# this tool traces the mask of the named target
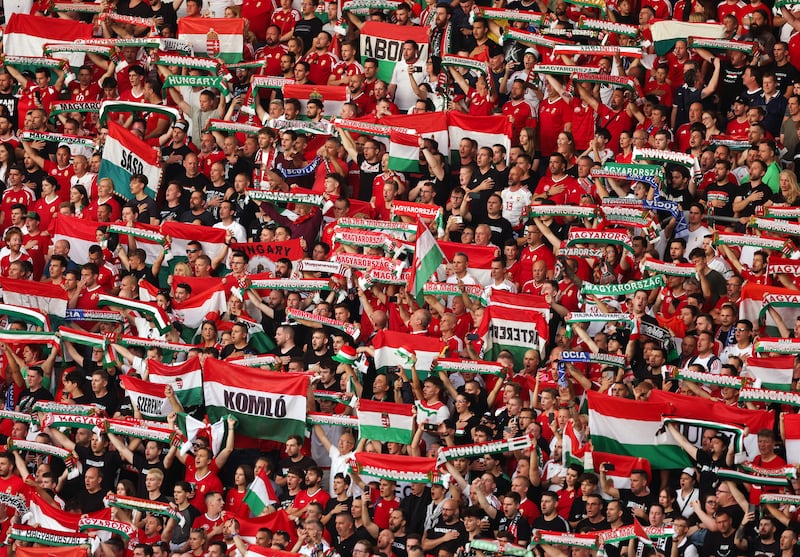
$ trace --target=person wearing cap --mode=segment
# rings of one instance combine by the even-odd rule
[[[676,492],[676,498],[675,505],[683,517],[688,518],[695,512],[692,505],[693,501],[699,500],[700,491],[696,486],[697,472],[694,467],[686,467],[681,472],[679,480],[679,488]]]
[[[748,112],[750,105],[750,100],[743,96],[737,96],[734,100],[732,107],[733,118],[728,121],[725,131],[726,134],[736,137],[746,137],[749,131],[750,123],[748,116]]]
[[[700,477],[699,486],[707,492],[712,491],[718,481],[716,470],[723,468],[730,469],[734,463],[734,450],[728,435],[720,431],[716,431],[710,443],[710,450],[705,450],[697,447],[682,434],[673,423],[665,425],[667,430],[686,453],[691,458],[695,461],[700,469]]]

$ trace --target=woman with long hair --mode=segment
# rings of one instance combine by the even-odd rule
[[[76,184],[70,188],[70,203],[73,209],[73,214],[79,218],[84,218],[84,213],[89,206],[89,199],[85,188],[81,184]]]
[[[764,203],[765,207],[772,205],[783,205],[795,207],[800,205],[800,188],[796,174],[792,171],[788,170],[782,170],[779,175],[779,191],[773,195],[772,199]]]
[[[16,153],[13,147],[10,143],[0,143],[0,181],[5,186],[7,179],[10,167],[16,164]]]
[[[252,466],[246,464],[242,464],[236,468],[234,478],[234,486],[227,490],[224,505],[224,511],[236,517],[243,518],[250,518],[251,512],[244,500],[248,487],[254,481],[254,472]]]

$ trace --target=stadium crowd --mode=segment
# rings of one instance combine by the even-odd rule
[[[220,557],[226,554],[391,557],[500,555],[716,557],[797,555],[800,530],[800,453],[793,452],[800,329],[800,266],[796,263],[800,193],[800,18],[790,2],[683,0],[549,0],[412,4],[388,2],[255,2],[123,0],[95,5],[36,2],[30,12],[43,20],[91,23],[98,41],[79,68],[10,54],[7,32],[0,84],[0,230],[3,403],[0,426],[0,551],[23,555],[30,546],[75,546],[101,557]],[[254,421],[226,393],[225,412],[213,414],[207,383],[204,402],[189,396],[189,374],[164,381],[166,365],[228,376],[305,377],[300,433],[286,434],[281,417]],[[220,81],[215,59],[176,55],[144,41],[175,38],[182,22],[211,16],[245,22],[240,59]],[[475,135],[414,133],[410,161],[397,146],[401,114],[418,122],[465,113]],[[143,169],[149,159],[123,144],[124,175],[116,172],[109,145],[119,126],[158,154],[158,184]],[[360,55],[370,23],[390,24],[398,58]],[[288,97],[289,85],[320,86],[306,99]],[[499,115],[508,133],[483,132],[486,118]],[[215,30],[207,31],[208,50],[227,48]],[[327,87],[346,87],[345,100],[325,99]],[[680,407],[689,410],[662,424],[660,416]],[[421,27],[428,44],[404,38]],[[649,417],[659,431],[640,429]]]

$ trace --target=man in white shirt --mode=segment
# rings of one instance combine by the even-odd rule
[[[390,85],[388,89],[389,96],[394,99],[394,103],[399,109],[401,113],[407,113],[414,105],[417,99],[417,95],[414,91],[411,85],[408,68],[414,66],[414,73],[420,76],[419,83],[424,74],[424,65],[419,59],[419,46],[414,40],[406,40],[403,44],[403,61],[397,63],[394,67]]]

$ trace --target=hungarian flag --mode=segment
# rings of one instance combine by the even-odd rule
[[[420,153],[418,136],[406,134],[392,129],[390,136],[388,169],[403,172],[419,172],[419,153]]]
[[[589,448],[588,444],[582,444],[575,433],[573,421],[570,419],[564,429],[562,440],[562,463],[565,467],[571,463],[577,463],[583,465],[584,456]]]
[[[418,136],[428,139],[433,139],[438,144],[438,150],[442,153],[447,154],[450,149],[451,144],[449,139],[447,115],[443,111],[423,114],[404,114],[385,116],[378,121],[379,124],[399,129],[414,130]]]
[[[266,549],[255,545],[256,534],[260,528],[268,528],[274,532],[279,531],[284,531],[288,533],[290,537],[292,546],[296,542],[297,536],[295,525],[284,509],[278,509],[277,511],[263,517],[245,518],[236,517],[240,526],[239,533],[244,542],[250,545],[250,550],[256,549],[260,552]]]
[[[281,242],[264,242],[232,243],[230,247],[231,252],[240,251],[244,252],[249,257],[248,272],[256,274],[266,272],[274,272],[275,268],[275,264],[279,259],[286,258],[293,262],[303,260],[304,254],[302,247],[302,241],[300,238]]]
[[[614,466],[614,470],[606,472],[607,477],[612,481],[614,486],[619,489],[630,489],[630,474],[635,470],[644,470],[647,474],[648,481],[652,479],[651,465],[647,459],[597,451],[593,451],[586,453],[584,462],[588,463],[586,468],[594,469],[595,472],[600,473],[600,468],[603,463],[609,463]]]
[[[132,231],[136,242],[136,247],[144,250],[146,255],[146,263],[151,266],[162,252],[164,248],[162,244],[147,238],[145,235],[148,232],[156,233],[160,234],[160,226],[136,222]],[[124,246],[128,245],[128,235],[119,233],[119,244]],[[139,231],[138,236],[135,231]]]
[[[786,457],[787,463],[791,465],[800,464],[800,414],[784,413],[784,443],[786,451]]]
[[[421,293],[425,284],[437,270],[444,260],[444,254],[429,229],[418,220],[417,226],[415,250],[411,270],[411,279],[408,285],[409,292],[421,303]]]
[[[757,439],[757,433],[763,429],[771,429],[774,423],[775,415],[774,411],[754,410],[732,407],[721,401],[714,401],[706,399],[658,390],[653,390],[649,398],[650,402],[660,402],[670,405],[670,416],[676,418],[687,418],[706,421],[719,425],[727,425],[733,428],[747,427],[750,433],[744,439],[744,447],[750,455],[758,454]],[[685,430],[687,438],[700,440],[703,432],[696,428],[689,427]]]
[[[244,50],[244,20],[240,18],[180,18],[178,24],[178,38],[191,44],[195,55],[215,59],[221,59],[225,64],[234,63],[242,61]]]
[[[163,421],[169,414],[175,410],[164,395],[164,385],[151,383],[132,376],[126,376],[122,375],[120,379],[122,385],[130,399],[133,406],[138,409],[144,418]]]
[[[151,383],[164,385],[168,384],[172,386],[178,399],[185,408],[202,404],[202,373],[199,358],[193,357],[181,363],[170,365],[154,360],[148,360],[148,378]]]
[[[260,516],[267,507],[278,502],[278,498],[276,495],[270,479],[266,476],[265,468],[262,468],[249,486],[244,498],[244,502],[249,508],[251,512],[254,516]]]
[[[129,187],[130,177],[134,174],[142,174],[147,177],[148,182],[145,191],[149,196],[155,199],[160,185],[162,173],[161,162],[159,152],[133,134],[121,125],[109,119],[106,124],[108,128],[108,133],[103,150],[103,156],[97,179],[108,178],[113,179],[115,192],[129,200],[133,197]]]
[[[499,255],[499,251],[496,247],[469,245],[453,242],[448,242],[440,241],[438,243],[444,254],[446,260],[452,262],[457,253],[464,253],[468,258],[468,274],[472,275],[481,285],[485,286],[491,283],[491,262]]]
[[[551,316],[550,306],[546,301],[544,297],[530,294],[521,294],[498,290],[493,290],[490,295],[489,301],[491,305],[513,309],[531,309],[540,312],[547,322]]]
[[[191,451],[192,443],[199,437],[207,439],[213,455],[216,456],[226,444],[229,431],[227,422],[223,417],[214,423],[209,423],[207,418],[203,421],[199,420],[184,412],[179,412],[177,415],[177,425],[186,437],[186,441],[181,448],[182,455]]]
[[[56,18],[18,13],[12,13],[7,23],[3,37],[3,47],[5,54],[12,56],[42,57],[44,45],[50,43],[72,44],[79,40],[92,39],[92,25],[73,20]],[[84,64],[85,53],[56,53],[58,58],[63,58],[68,60],[72,68],[77,68]]]
[[[246,436],[283,442],[291,435],[305,435],[306,397],[309,381],[308,375],[304,374],[270,372],[232,364],[208,358],[204,365],[204,398],[209,419],[216,420],[230,413],[238,419],[237,432]]]
[[[485,308],[482,321],[478,328],[478,335],[483,341],[484,359],[495,360],[501,351],[508,350],[512,354],[517,365],[521,365],[524,359],[524,353],[531,349],[537,349],[541,354],[548,337],[548,325],[541,313],[533,309],[511,309],[500,306],[490,305]]]
[[[791,355],[768,357],[761,358],[752,356],[747,359],[742,372],[743,376],[751,377],[760,382],[760,388],[784,391],[791,391],[793,370],[795,358]]]
[[[709,39],[719,39],[723,38],[725,29],[723,24],[717,23],[692,23],[674,20],[660,20],[650,24],[656,54],[660,56],[666,55],[674,46],[676,41],[680,39],[684,40],[688,37],[697,37]]]
[[[196,331],[206,319],[215,320],[227,310],[226,292],[220,287],[193,294],[183,302],[173,302],[172,310],[176,321],[182,323],[184,330],[182,336],[184,340],[191,341]]]
[[[50,229],[53,244],[62,239],[68,241],[70,245],[69,257],[78,265],[82,265],[89,262],[88,251],[92,245],[98,244],[97,235],[97,229],[101,224],[94,221],[64,215],[60,215],[53,219]]]
[[[77,532],[80,520],[82,515],[64,511],[51,505],[35,492],[30,495],[28,506],[28,513],[22,518],[23,522],[31,525],[37,524],[43,528],[50,530],[65,532]]]
[[[416,356],[416,368],[421,380],[428,376],[432,368],[433,360],[441,355],[446,346],[441,340],[424,335],[413,335],[406,333],[386,330],[382,330],[377,333],[372,342],[375,353],[374,360],[376,371],[388,376],[390,381],[394,381],[396,368],[411,370],[406,354],[412,350]]]
[[[507,152],[511,149],[512,125],[506,116],[502,115],[478,117],[450,110],[447,114],[447,120],[451,158],[453,160],[458,160],[458,148],[462,139],[467,138],[476,140],[479,145],[489,145],[500,144],[505,146]]]
[[[193,240],[200,242],[204,253],[213,260],[218,256],[225,246],[226,232],[224,229],[192,224],[169,221],[161,224],[161,233],[171,238],[171,245],[170,250],[173,256],[180,257],[185,257],[188,242]]]
[[[414,417],[412,404],[403,404],[373,401],[362,398],[358,403],[358,413],[359,437],[372,440],[405,444],[411,443],[412,438],[412,430]]]
[[[670,405],[665,403],[636,401],[589,392],[587,394],[589,406],[589,424],[593,449],[604,452],[642,458],[650,461],[654,467],[661,469],[681,469],[691,465],[690,459],[671,435],[658,433],[662,426],[661,415],[669,415],[671,411]]]
[[[310,85],[286,84],[283,88],[283,95],[285,99],[293,98],[298,100],[301,105],[301,114],[305,114],[308,100],[314,98],[323,102],[325,114],[332,115],[336,115],[340,114],[342,106],[349,101],[349,95],[348,88],[344,86]]]
[[[780,333],[775,321],[767,307],[773,307],[779,314],[785,325],[791,329],[800,313],[800,292],[787,288],[759,285],[746,281],[742,288],[739,305],[739,318],[750,320],[757,331],[762,323],[764,327],[764,336],[779,337]]]
[[[27,280],[20,280],[4,278],[2,284],[3,301],[8,304],[31,309],[37,310],[47,315],[65,318],[69,295],[61,286],[45,283],[40,283]]]
[[[382,22],[366,21],[360,31],[360,50],[362,65],[367,58],[376,58],[379,62],[378,78],[390,84],[395,65],[403,60],[403,43],[407,40],[414,40],[420,47],[418,65],[420,69],[417,79],[421,78],[424,74],[425,65],[424,61],[428,59],[429,38],[427,26],[410,26],[399,33],[396,25]]]

